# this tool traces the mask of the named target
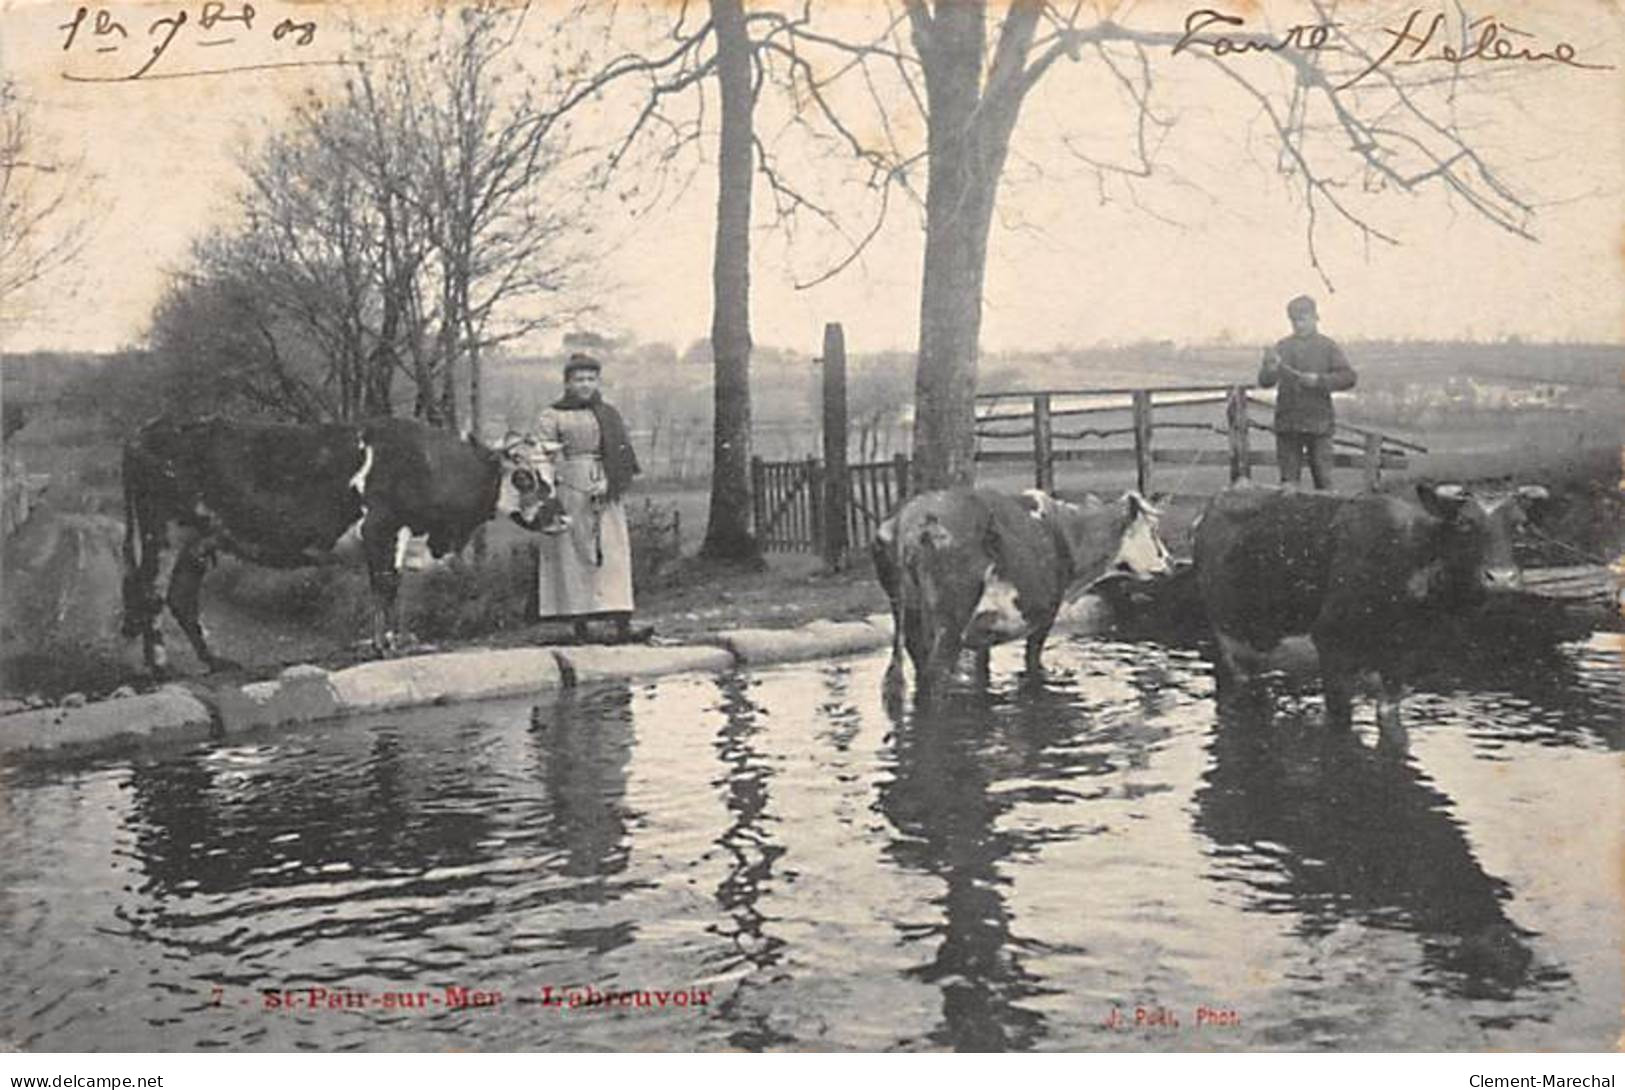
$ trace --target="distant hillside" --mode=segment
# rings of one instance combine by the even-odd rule
[[[1625,345],[1358,341],[1340,341],[1364,384],[1429,381],[1441,384],[1453,376],[1534,384],[1552,383],[1620,390],[1625,369]],[[1255,375],[1263,345],[1176,346],[1164,341],[1109,348],[1062,349],[1039,353],[989,353],[983,357],[979,387],[984,391],[1049,388],[1080,388],[1251,382]]]

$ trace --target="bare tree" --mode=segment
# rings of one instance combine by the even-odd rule
[[[309,345],[325,362],[319,406],[301,409],[348,420],[389,408],[376,397],[388,385],[368,375],[377,342],[376,319],[384,276],[385,221],[377,187],[339,148],[362,140],[367,118],[351,104],[334,107],[313,104],[300,111],[291,131],[271,138],[244,167],[250,185],[242,197],[245,227],[204,240],[194,251],[195,274],[210,281],[241,286],[263,349],[252,355],[273,367],[298,344]]]
[[[221,271],[206,274],[192,273],[175,277],[155,311],[148,337],[154,355],[164,366],[149,376],[171,411],[187,414],[214,412],[306,422],[343,418],[324,381],[330,371],[317,346],[300,340],[292,323],[285,323],[265,304],[260,283]]]
[[[1091,100],[1086,118],[1128,119],[1128,155],[1101,159],[1072,144],[1095,174],[1133,183],[1167,173],[1165,140],[1175,121],[1158,110],[1155,96],[1161,82],[1207,73],[1253,109],[1235,111],[1243,125],[1260,116],[1276,150],[1274,166],[1301,193],[1311,263],[1322,268],[1315,242],[1331,217],[1373,243],[1395,242],[1372,212],[1376,200],[1433,186],[1512,234],[1528,236],[1532,208],[1470,142],[1460,98],[1461,64],[1439,63],[1439,46],[1402,17],[1390,27],[1371,9],[1318,4],[1317,23],[1274,34],[1258,32],[1238,18],[1203,9],[1176,26],[1119,22],[1109,12],[1138,9],[1022,0],[994,6],[979,0],[905,0],[867,37],[850,32],[847,6],[835,3],[804,8],[800,18],[781,16],[765,42],[789,67],[798,120],[846,148],[867,169],[880,213],[827,276],[847,267],[878,234],[893,192],[904,194],[923,210],[925,250],[916,384],[915,484],[934,488],[971,481],[974,471],[973,411],[990,229],[1023,104],[1062,61],[1099,65],[1119,89],[1119,109]],[[1449,32],[1458,57],[1484,32],[1463,23]],[[1384,64],[1383,49],[1396,41],[1408,51],[1407,65]],[[924,194],[915,185],[915,167],[923,157],[927,168]],[[1144,19],[1166,18],[1166,9],[1150,8]]]
[[[86,193],[90,181],[81,162],[58,154],[39,136],[30,114],[29,104],[13,77],[0,76],[0,305],[9,317],[20,293],[50,273],[72,262],[85,246],[94,210]]]
[[[568,320],[580,312],[560,300],[575,268],[585,263],[585,255],[564,245],[570,225],[583,219],[570,187],[543,187],[543,179],[558,178],[565,154],[565,116],[537,99],[534,83],[516,62],[514,15],[503,7],[481,5],[440,14],[439,41],[417,83],[421,93],[412,100],[407,135],[423,156],[421,205],[433,233],[441,293],[441,358],[446,363],[441,398],[441,417],[455,421],[454,362],[467,359],[471,427],[482,428],[481,351]],[[519,76],[517,88],[502,76]]]
[[[511,50],[512,12],[483,6],[440,13],[426,34],[407,32],[369,42],[358,27],[355,72],[332,101],[308,99],[285,127],[245,159],[240,225],[201,241],[175,295],[232,298],[251,338],[230,373],[267,413],[352,419],[395,412],[400,385],[409,385],[411,413],[443,426],[456,426],[465,388],[475,430],[482,427],[481,352],[576,315],[562,295],[583,262],[573,242],[582,222],[581,189],[562,177],[564,129],[556,115],[535,101],[535,84]],[[171,305],[155,331],[155,349],[183,342],[177,327],[199,307]]]

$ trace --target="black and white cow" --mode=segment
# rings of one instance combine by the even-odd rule
[[[956,489],[916,495],[878,529],[873,549],[877,575],[890,600],[894,622],[893,656],[885,678],[888,694],[899,695],[903,686],[903,651],[913,660],[919,691],[927,693],[951,676],[963,646],[978,650],[978,669],[985,675],[988,650],[993,644],[1024,637],[1027,671],[1037,673],[1044,642],[1068,593],[1117,571],[1144,579],[1168,572],[1169,555],[1156,531],[1156,510],[1134,491],[1110,503],[1089,495],[1074,504],[1035,490],[1013,496],[989,490]]]
[[[141,636],[147,666],[157,673],[167,665],[158,620],[166,605],[200,658],[211,670],[231,665],[211,651],[199,618],[200,585],[215,554],[225,552],[262,566],[296,568],[364,557],[373,594],[373,643],[381,651],[395,646],[401,564],[410,538],[422,535],[436,558],[462,549],[477,527],[500,513],[535,531],[558,529],[563,511],[553,491],[551,461],[533,445],[517,443],[497,451],[412,420],[384,419],[365,424],[286,425],[209,418],[184,422],[161,420],[149,424],[124,448],[123,479],[126,521],[122,629],[127,637]]]

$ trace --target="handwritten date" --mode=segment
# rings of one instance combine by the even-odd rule
[[[251,2],[227,3],[222,0],[208,0],[199,6],[181,6],[149,20],[121,17],[113,8],[80,6],[58,29],[63,33],[61,52],[72,55],[119,53],[127,46],[136,57],[134,68],[110,74],[63,73],[66,79],[83,82],[110,82],[218,73],[233,70],[233,65],[173,71],[159,64],[179,43],[202,51],[251,43],[253,39],[266,37],[294,51],[314,44],[319,26],[314,20],[264,18]]]

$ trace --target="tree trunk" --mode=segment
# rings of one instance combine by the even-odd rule
[[[435,372],[432,361],[420,354],[415,361],[414,370],[416,386],[413,411],[414,418],[433,424],[438,423],[438,404],[435,394]]]
[[[456,430],[458,423],[455,354],[445,360],[436,418],[430,422],[449,430]]]
[[[439,384],[430,423],[453,431],[457,426],[456,397],[457,358],[459,354],[458,339],[458,310],[454,274],[448,259],[445,275],[447,281],[442,293],[443,305],[440,332],[440,344],[441,350]]]
[[[1019,77],[1036,26],[1038,5],[1019,0],[1011,6],[983,95],[985,4],[969,3],[938,4],[924,36],[916,30],[916,41],[925,69],[929,112],[927,216],[911,491],[969,485],[974,482],[974,412],[988,239],[998,186],[1025,88]]]
[[[471,434],[482,439],[484,424],[483,413],[482,364],[477,336],[472,324],[465,314],[465,334],[469,359],[469,428]]]
[[[751,195],[753,167],[753,110],[751,45],[744,20],[742,0],[710,0],[717,42],[717,72],[721,102],[718,209],[713,270],[714,301],[711,339],[714,361],[713,469],[708,524],[701,555],[711,560],[755,562],[760,554],[750,528],[750,444],[751,436],[749,286]]]
[[[974,410],[985,263],[987,224],[972,222],[978,215],[967,206],[980,199],[968,185],[955,181],[957,213],[938,213],[936,194],[950,187],[937,185],[934,170],[927,228],[916,395],[912,492],[974,483]]]

